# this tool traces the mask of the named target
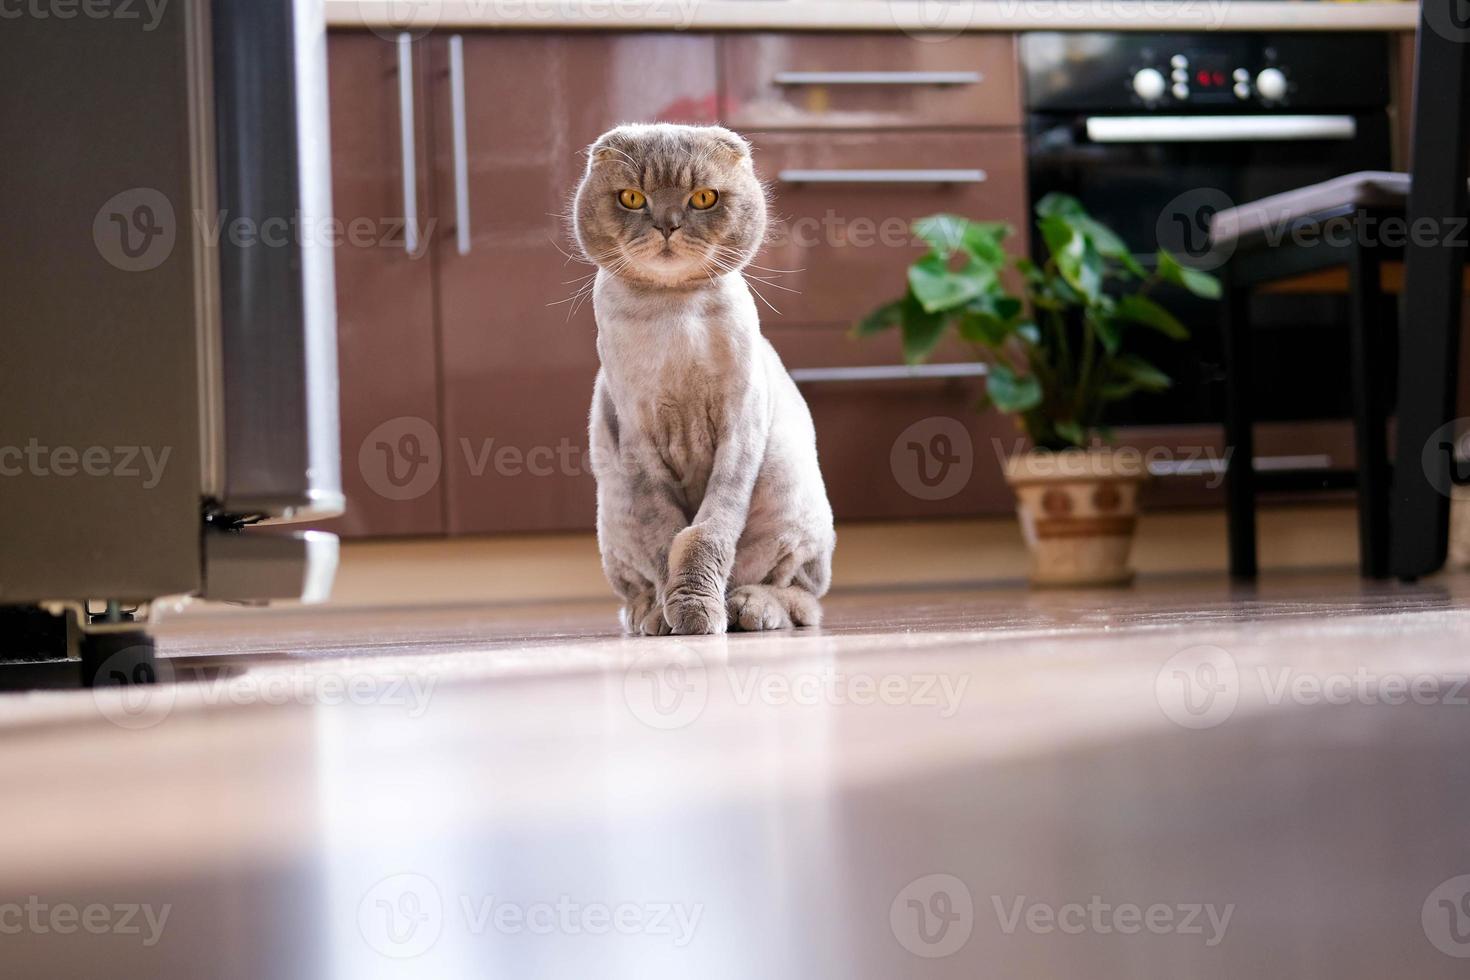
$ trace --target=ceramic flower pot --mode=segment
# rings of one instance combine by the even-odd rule
[[[1037,586],[1112,586],[1129,584],[1134,575],[1130,559],[1138,512],[1138,493],[1148,474],[1144,460],[1139,453],[1076,449],[1059,452],[1035,451],[1010,457],[1006,464],[1006,478],[1016,494],[1021,528],[1032,557],[1031,582]]]

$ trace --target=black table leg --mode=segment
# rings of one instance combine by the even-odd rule
[[[1250,291],[1238,287],[1228,269],[1223,274],[1225,287],[1223,316],[1226,377],[1226,412],[1225,427],[1227,512],[1230,574],[1237,579],[1254,579],[1258,575],[1252,401],[1253,385],[1249,312]]]
[[[1364,577],[1387,578],[1389,571],[1389,529],[1390,473],[1387,438],[1387,400],[1382,379],[1384,323],[1379,257],[1361,242],[1352,249],[1349,266],[1351,359],[1355,444],[1358,480],[1358,513],[1361,573]],[[1361,222],[1355,223],[1355,233],[1361,234],[1364,226]]]
[[[1407,248],[1403,311],[1400,321],[1397,447],[1392,509],[1392,573],[1408,580],[1440,570],[1447,556],[1449,511],[1448,482],[1450,461],[1444,453],[1422,453],[1433,432],[1453,418],[1465,255],[1463,222],[1467,214],[1467,147],[1470,137],[1470,0],[1423,0],[1420,31],[1414,122],[1413,185],[1408,209],[1410,238]],[[1433,240],[1426,240],[1417,230],[1434,228]]]

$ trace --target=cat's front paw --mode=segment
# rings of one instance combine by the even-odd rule
[[[663,608],[663,616],[673,633],[683,635],[717,634],[726,632],[728,623],[725,603],[720,597],[687,590],[675,590],[666,598]]]
[[[660,636],[668,635],[672,630],[664,617],[663,605],[654,594],[650,593],[634,598],[622,607],[619,616],[625,632],[633,635]]]
[[[770,588],[759,585],[747,585],[732,590],[727,601],[728,617],[731,625],[743,631],[765,631],[786,629],[792,626],[792,621],[786,608]]]

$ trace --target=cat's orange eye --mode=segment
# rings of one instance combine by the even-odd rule
[[[690,204],[694,209],[701,210],[706,210],[710,208],[718,201],[719,197],[718,193],[712,189],[705,188],[696,190],[690,198]]]
[[[631,210],[639,210],[646,204],[646,196],[641,192],[635,189],[624,189],[619,192],[618,197],[619,203],[624,207]]]

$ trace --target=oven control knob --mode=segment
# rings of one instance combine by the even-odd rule
[[[1136,73],[1133,79],[1133,90],[1140,98],[1150,102],[1157,101],[1163,97],[1168,89],[1168,80],[1161,72],[1153,68],[1145,68]]]
[[[1256,90],[1264,98],[1270,101],[1281,101],[1288,93],[1288,79],[1284,72],[1277,68],[1268,68],[1261,71],[1256,78]]]

